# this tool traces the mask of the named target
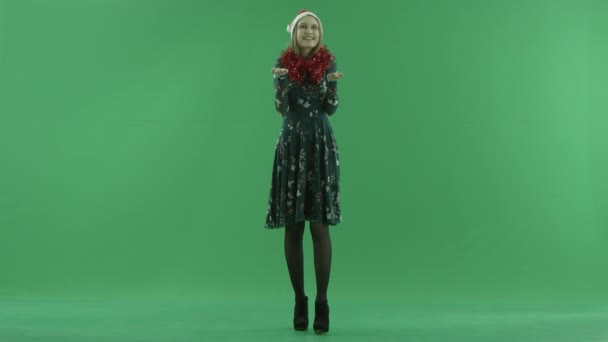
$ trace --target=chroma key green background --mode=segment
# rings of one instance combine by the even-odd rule
[[[422,302],[606,302],[608,291],[608,203],[607,30],[608,7],[604,1],[374,1],[286,1],[0,0],[0,298],[123,297],[293,300],[282,248],[282,232],[263,229],[275,145],[282,119],[275,111],[271,67],[290,38],[284,28],[302,7],[313,10],[323,19],[325,41],[345,76],[339,82],[340,108],[331,119],[340,149],[344,223],[332,229],[334,260],[329,295],[334,301],[375,300]],[[314,297],[311,242],[306,233],[306,289]]]

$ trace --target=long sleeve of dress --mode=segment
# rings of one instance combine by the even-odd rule
[[[289,76],[287,75],[281,76],[281,77],[274,75],[275,97],[275,107],[278,113],[285,115],[289,109],[289,99],[288,95],[289,89]],[[275,64],[275,68],[281,68],[281,63],[277,60]]]
[[[326,111],[329,116],[335,113],[338,107],[338,94],[337,81],[327,81],[327,88],[326,92],[325,97],[322,104],[322,109]],[[337,71],[337,67],[336,62],[332,60],[329,68],[325,75],[326,78],[329,73],[333,73]]]

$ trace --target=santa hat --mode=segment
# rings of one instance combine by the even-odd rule
[[[296,25],[299,20],[305,16],[311,16],[315,18],[319,23],[319,27],[321,32],[322,32],[322,25],[320,20],[317,15],[305,9],[302,9],[298,14],[287,27],[287,32],[291,34],[292,36],[296,26]]]

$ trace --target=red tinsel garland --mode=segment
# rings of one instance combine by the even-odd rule
[[[334,57],[325,46],[322,46],[312,58],[308,59],[297,55],[290,47],[281,54],[280,61],[282,68],[288,69],[290,79],[295,82],[301,84],[303,81],[306,75],[308,75],[310,79],[316,83],[319,83],[323,78],[324,72],[329,68],[330,64]]]

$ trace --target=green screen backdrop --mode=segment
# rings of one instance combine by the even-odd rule
[[[339,81],[340,107],[331,120],[340,147],[343,224],[332,228],[334,252],[329,298],[379,298],[408,301],[493,300],[606,301],[608,293],[608,143],[606,45],[608,6],[602,0],[505,1],[286,1],[0,0],[0,296],[137,296],[223,298],[292,298],[282,247],[283,231],[263,229],[273,160],[281,119],[274,109],[274,92],[270,68],[289,40],[285,27],[302,7],[310,9],[322,18],[326,41],[345,77]],[[315,294],[310,234],[305,234],[307,292]]]

